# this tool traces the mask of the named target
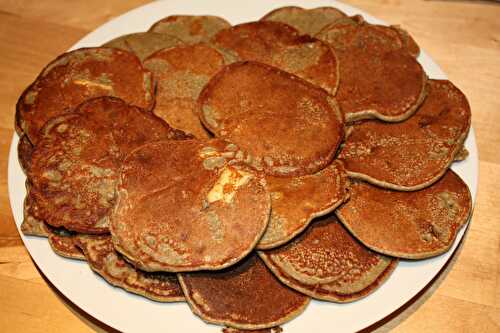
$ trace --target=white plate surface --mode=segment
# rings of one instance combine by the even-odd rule
[[[24,243],[37,265],[54,286],[76,305],[92,316],[108,325],[121,331],[132,332],[158,331],[167,332],[221,332],[220,327],[206,324],[192,314],[186,303],[167,304],[154,302],[111,286],[91,271],[86,263],[62,258],[52,252],[46,239],[34,237],[27,237],[21,234]],[[422,261],[402,261],[388,280],[375,292],[364,299],[348,304],[338,304],[316,301],[312,302],[303,314],[283,327],[286,333],[303,332],[352,332],[365,328],[392,313],[406,303],[427,285],[447,262],[462,238],[466,228],[462,228],[451,250],[440,256]],[[128,33],[147,30],[152,23],[165,16],[176,14],[202,15],[206,14],[222,16],[233,24],[256,20],[271,10],[282,6],[293,5],[309,8],[321,6],[335,6],[350,15],[361,14],[369,23],[386,24],[360,10],[335,1],[254,0],[250,1],[214,0],[207,1],[169,0],[155,2],[133,10],[108,22],[86,36],[70,49],[97,46],[117,36]],[[8,174],[9,198],[16,223],[19,229],[23,216],[23,201],[25,194],[25,177],[18,162],[16,149],[19,138],[15,134],[12,140],[9,157]],[[474,200],[476,196],[478,176],[478,156],[474,132],[472,128],[465,143],[470,154],[466,161],[453,164],[453,168],[469,186]],[[427,53],[422,51],[418,59],[425,69],[430,78],[447,79],[446,75]]]

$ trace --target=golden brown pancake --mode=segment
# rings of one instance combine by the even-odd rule
[[[348,198],[348,178],[341,161],[333,161],[330,165],[315,174],[291,178],[267,176],[266,180],[271,197],[271,217],[267,229],[257,245],[257,249],[271,249],[287,242],[306,228],[313,218],[327,214],[336,208]]]
[[[384,189],[359,181],[353,181],[351,188],[351,199],[336,211],[338,217],[349,230],[364,244],[375,251],[393,256],[412,259],[422,259],[438,255],[448,250],[455,239],[457,232],[467,221],[472,209],[471,196],[466,184],[451,169],[441,179],[431,186],[419,191],[411,192],[402,192]]]
[[[187,43],[196,43],[208,40],[221,30],[232,26],[225,19],[215,16],[211,16],[207,15],[203,16],[173,15],[160,20],[152,25],[148,31],[172,35]]]
[[[141,63],[136,56],[126,51],[109,48],[83,48],[63,54],[50,63],[40,74],[32,85],[25,90],[18,101],[16,109],[16,129],[19,135],[26,134],[31,142],[36,145],[39,138],[39,131],[50,118],[73,111],[75,107],[89,98],[103,96],[113,96],[121,98],[128,103],[148,110],[152,108],[154,101],[151,73],[143,68]]]
[[[352,122],[357,120],[375,118],[391,122],[403,121],[412,115],[425,98],[427,77],[422,67],[416,60],[404,47],[398,33],[394,30],[386,27],[364,24],[334,24],[325,27],[317,36],[321,40],[329,44],[335,51],[339,61],[341,82],[338,89],[336,97],[347,121]]]
[[[120,254],[115,251],[110,235],[79,235],[76,239],[77,246],[81,248],[91,269],[105,279],[110,284],[136,294],[141,295],[150,299],[162,302],[168,302],[183,301],[184,297],[176,276],[170,273],[149,273],[138,270],[124,260]]]
[[[222,333],[282,333],[283,329],[279,326],[275,327],[263,329],[253,330],[244,330],[227,327],[222,329]]]
[[[191,134],[200,139],[211,137],[201,123],[196,112],[196,101],[201,91],[213,75],[223,67],[225,63],[224,56],[215,49],[206,44],[199,43],[195,44],[180,46],[156,52],[144,61],[144,66],[152,72],[157,85],[156,96],[156,102],[154,113],[174,127]]]
[[[331,94],[335,94],[339,82],[338,63],[336,55],[328,45],[317,39],[309,36],[301,36],[297,30],[283,23],[270,21],[259,21],[241,24],[221,31],[211,41],[220,49],[234,54],[241,60],[255,61],[274,66],[298,76],[324,89]]]
[[[77,234],[69,231],[63,228],[53,228],[47,225],[44,226],[47,228],[48,234],[48,240],[49,244],[54,252],[59,255],[68,258],[72,259],[85,260],[85,257],[80,249],[76,244],[76,240]]]
[[[468,101],[461,91],[448,81],[430,80],[427,98],[416,114],[404,122],[393,124],[388,124],[376,121],[371,121],[355,124],[339,155],[339,159],[343,160],[349,176],[365,180],[376,185],[397,190],[415,190],[423,188],[432,184],[442,176],[460,151],[470,128],[471,113]]]
[[[351,236],[347,230],[340,224],[334,216],[330,215],[316,221],[308,227],[305,232],[288,244],[270,251],[259,251],[260,256],[271,270],[283,283],[300,292],[318,299],[336,302],[350,302],[364,297],[372,292],[386,280],[392,272],[397,264],[397,260],[378,254],[366,248]]]
[[[184,44],[179,38],[166,34],[151,32],[139,32],[120,36],[102,45],[104,47],[109,47],[121,49],[133,53],[142,61],[149,56],[159,50],[178,46]]]
[[[37,207],[34,217],[44,221],[53,227],[64,227],[69,230],[85,233],[108,233],[108,216],[115,201],[115,186],[122,161],[131,150],[147,142],[162,139],[173,139],[183,137],[179,131],[173,130],[163,121],[152,114],[112,97],[100,97],[84,103],[74,112],[51,119],[42,130],[43,135],[33,152],[28,177],[32,185],[30,190]]]
[[[321,30],[325,26],[341,18],[346,17],[346,14],[334,7],[321,7],[310,9],[306,9],[294,6],[289,6],[283,7],[274,10],[265,15],[261,20],[268,21],[275,21],[287,24],[297,29],[302,34],[308,34],[313,36]]]
[[[161,141],[145,145],[132,152],[124,161],[117,190],[118,198],[111,220],[110,227],[115,248],[137,267],[147,271],[191,271],[204,269],[215,270],[235,264],[253,249],[267,227],[270,211],[270,199],[263,176],[237,164],[230,163],[239,147],[221,140],[210,140],[206,141],[188,140],[183,141]]]
[[[33,146],[26,135],[22,135],[19,140],[18,147],[17,146],[18,155],[18,159],[21,167],[24,173],[27,174],[31,161],[31,155],[33,150]]]
[[[247,162],[259,170],[264,170],[268,175],[285,176],[298,176],[317,172],[330,163],[344,135],[344,126],[343,117],[334,99],[324,91],[295,76],[273,67],[255,62],[238,62],[225,67],[205,86],[198,100],[198,108],[201,120],[208,129],[217,136],[225,138],[239,146],[245,153]],[[243,158],[243,154],[235,157]]]
[[[277,326],[292,319],[301,313],[309,303],[310,298],[303,295],[281,284],[267,269],[260,259],[254,253],[236,265],[218,272],[199,272],[178,274],[179,281],[192,311],[206,322],[242,329],[260,329]]]

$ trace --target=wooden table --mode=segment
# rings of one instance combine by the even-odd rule
[[[439,63],[452,80],[467,96],[473,109],[473,121],[480,153],[480,184],[473,219],[465,240],[453,260],[435,282],[407,306],[366,331],[437,332],[449,331],[472,332],[500,332],[500,96],[500,5],[482,1],[447,1],[347,0],[345,1],[391,23],[400,24],[408,30],[425,50]],[[8,151],[13,131],[15,102],[22,91],[32,81],[45,64],[67,49],[86,34],[111,18],[149,1],[144,0],[112,1],[93,0],[66,2],[61,0],[39,1],[17,1],[1,0],[0,6],[0,168],[3,175],[0,182],[0,332],[36,332],[67,331],[72,332],[107,331],[111,329],[91,318],[62,297],[38,271],[23,245],[16,229],[9,204],[7,189],[7,171]]]

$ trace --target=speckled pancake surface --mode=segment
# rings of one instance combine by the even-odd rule
[[[241,60],[255,61],[274,66],[298,76],[324,89],[331,94],[335,94],[339,83],[338,62],[336,55],[328,45],[317,39],[309,36],[301,36],[296,29],[283,23],[271,21],[259,21],[240,24],[221,31],[211,41],[219,48],[235,55]]]
[[[39,131],[50,118],[73,111],[79,104],[92,97],[107,96],[119,97],[128,103],[146,109],[151,109],[154,103],[153,89],[151,73],[143,68],[141,63],[136,56],[123,50],[108,48],[83,48],[63,54],[47,65],[32,85],[25,90],[18,101],[16,108],[16,129],[20,135],[24,132],[35,146],[39,138]]]
[[[225,67],[205,86],[198,100],[200,117],[206,127],[217,136],[225,138],[239,146],[247,155],[248,163],[258,170],[262,170],[271,175],[296,176],[317,172],[330,163],[344,135],[344,120],[334,99],[324,91],[295,76],[273,67],[255,62],[238,62]]]
[[[118,172],[125,155],[136,147],[150,141],[182,137],[178,131],[174,131],[164,122],[150,113],[129,105],[118,99],[110,97],[102,97],[85,102],[74,112],[51,119],[43,129],[43,136],[34,150],[28,177],[32,185],[30,192],[37,206],[34,216],[55,227],[63,226],[69,230],[85,233],[104,233],[108,231],[108,216],[115,201],[114,187],[118,178]]]
[[[394,122],[403,121],[412,115],[425,98],[427,77],[422,67],[403,45],[398,33],[394,29],[367,24],[334,24],[324,28],[316,37],[330,45],[336,52],[339,62],[341,80],[336,96],[340,106],[349,122],[364,119],[377,118],[385,121]]]
[[[365,296],[372,292],[387,279],[397,263],[394,259],[380,255],[366,248],[350,235],[348,231],[340,224],[334,216],[330,215],[313,222],[305,231],[290,243],[276,249],[258,252],[266,264],[279,279],[288,286],[314,298],[337,302],[347,302],[356,300]]]
[[[239,261],[252,250],[267,226],[270,212],[270,199],[263,176],[246,167],[231,163],[238,150],[236,145],[215,139],[206,141],[189,140],[183,141],[162,141],[145,145],[131,153],[124,162],[117,191],[118,195],[117,204],[113,213],[110,226],[115,248],[137,267],[147,271],[190,271],[204,269],[221,269]]]
[[[461,91],[448,81],[429,80],[429,93],[424,103],[412,117],[401,123],[390,124],[374,121],[370,121],[354,125],[339,156],[345,163],[346,170],[351,177],[359,178],[383,187],[399,190],[416,190],[430,185],[442,176],[460,151],[470,128],[471,116],[470,107],[466,98]]]
[[[267,229],[257,245],[257,249],[269,249],[284,244],[306,228],[313,218],[327,214],[336,208],[348,198],[348,179],[342,162],[334,161],[330,165],[315,174],[298,177],[266,177],[268,188],[271,195],[271,217]]]
[[[346,16],[347,15],[335,7],[321,7],[310,9],[305,9],[300,7],[290,6],[282,7],[274,10],[265,15],[261,20],[282,22],[295,28],[302,34],[308,34],[313,36],[327,25],[337,20]]]
[[[210,40],[216,33],[231,26],[225,19],[215,16],[211,16],[207,15],[203,16],[173,15],[174,16],[169,16],[153,24],[148,31],[172,35],[187,43],[196,43]]]
[[[403,192],[384,189],[359,181],[354,181],[351,185],[351,199],[335,212],[343,223],[359,240],[372,249],[379,252],[398,257],[414,259],[422,259],[437,255],[447,251],[453,242],[459,229],[466,223],[471,211],[471,196],[466,184],[450,169],[441,179],[431,186],[419,191],[409,192]]]
[[[104,47],[109,47],[121,49],[133,53],[142,61],[149,56],[159,50],[174,47],[185,43],[178,38],[171,35],[152,32],[139,32],[120,36],[102,45]]]
[[[208,82],[225,64],[224,56],[214,48],[204,43],[195,44],[175,47],[157,52],[144,61],[144,66],[152,72],[156,83],[156,102],[154,113],[166,121],[172,126],[191,134],[200,139],[208,138],[209,134],[204,128],[200,121],[196,112],[196,102],[202,89]]]
[[[133,293],[161,302],[172,302],[185,300],[182,291],[176,276],[170,273],[151,273],[140,271],[124,260],[121,255],[116,252],[111,241],[111,236],[107,235],[80,235],[76,237],[76,245],[81,248],[91,269],[101,276],[109,283]]]
[[[239,263],[222,271],[214,272],[198,272],[177,274],[186,298],[193,312],[207,322],[243,329],[259,329],[277,326],[292,319],[301,313],[309,303],[310,298],[285,286],[279,282],[256,255],[252,254]]]

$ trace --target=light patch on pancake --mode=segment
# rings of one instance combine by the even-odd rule
[[[230,167],[224,169],[216,182],[208,194],[207,197],[208,202],[211,203],[222,200],[227,204],[232,203],[234,196],[240,187],[244,186],[253,178],[252,174],[241,170],[237,170],[234,168],[228,168]]]
[[[34,104],[38,95],[38,91],[32,90],[30,90],[25,96],[24,98],[24,102],[29,105],[30,105]]]
[[[211,310],[210,306],[208,305],[200,294],[195,291],[195,292],[192,293],[191,296],[194,302],[196,302],[196,304],[203,308],[203,310],[208,312],[209,311]]]
[[[131,272],[130,271],[125,265],[119,265],[118,260],[116,253],[110,252],[112,253],[107,254],[105,258],[104,259],[105,268],[106,272],[110,274],[113,277],[118,278],[122,278]]]
[[[43,172],[42,176],[52,182],[60,182],[62,179],[62,175],[59,171],[51,169],[48,170]]]
[[[289,72],[294,73],[300,72],[304,70],[313,65],[318,64],[322,53],[321,47],[317,47],[317,44],[313,43],[306,43],[296,46],[292,46],[287,48],[282,52],[275,54],[273,58],[273,63],[278,65],[278,67]]]
[[[213,239],[218,242],[219,242],[223,241],[224,237],[224,230],[222,226],[222,223],[218,216],[216,212],[212,211],[208,212],[206,216],[208,221],[210,231],[211,231]]]
[[[196,100],[204,86],[208,83],[210,77],[206,75],[195,74],[188,72],[178,72],[172,74],[172,76],[162,82],[162,88],[160,93],[163,95],[169,95],[173,93],[176,95],[169,97],[180,98],[190,98]]]
[[[202,110],[204,118],[204,119],[208,124],[210,126],[214,128],[219,128],[219,124],[216,119],[218,118],[217,115],[216,111],[212,107],[207,105],[203,105]]]

